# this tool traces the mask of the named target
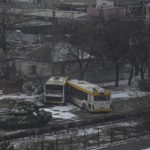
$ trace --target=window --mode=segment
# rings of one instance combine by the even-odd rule
[[[99,101],[110,100],[110,96],[100,95],[102,96],[94,96],[94,101]]]
[[[69,90],[70,96],[72,96],[81,100],[87,100],[87,96],[89,96],[87,94],[74,88],[70,87]]]
[[[53,94],[63,94],[63,86],[59,85],[46,85],[46,93]]]

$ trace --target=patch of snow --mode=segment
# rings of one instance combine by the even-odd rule
[[[47,112],[51,112],[53,117],[54,118],[67,119],[71,119],[76,118],[76,114],[75,116],[72,112],[71,114],[71,111],[78,110],[78,108],[72,105],[69,105],[65,106],[58,106],[46,108],[43,108],[43,110]]]
[[[111,81],[113,82],[106,82],[98,84],[100,86],[114,86],[115,85],[115,81]],[[120,80],[119,83],[119,85],[127,85],[128,84],[128,80]]]
[[[16,113],[21,112],[17,109],[11,109],[11,112]]]
[[[150,148],[146,148],[148,149],[141,149],[144,150],[150,150]]]
[[[14,100],[19,99],[33,99],[37,97],[39,97],[39,95],[35,95],[29,96],[25,94],[15,95],[17,94],[10,94],[8,95],[4,95],[0,96],[0,100],[7,99],[16,99]]]
[[[37,113],[35,112],[32,113],[34,114],[32,115],[37,116]]]
[[[128,98],[129,97],[129,93],[127,92],[119,92],[115,93],[112,93],[112,99],[119,98]]]
[[[4,133],[8,135],[11,134],[19,133],[24,131],[26,130],[18,130],[16,131],[11,131],[6,133]]]
[[[112,99],[121,98],[127,98],[125,99],[131,98],[142,97],[148,95],[150,95],[150,92],[145,92],[137,90],[136,91],[132,90],[128,89],[130,90],[118,91],[113,91],[112,94]]]
[[[10,110],[7,108],[1,108],[0,111],[0,113],[7,112]]]

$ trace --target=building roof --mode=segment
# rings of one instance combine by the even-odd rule
[[[42,62],[50,62],[48,63],[52,62],[56,63],[66,61],[75,61],[74,57],[70,57],[72,56],[68,54],[70,53],[69,49],[72,47],[68,47],[66,43],[60,43],[62,42],[58,43],[57,43],[54,48],[52,46],[48,45],[44,45],[26,54],[25,58],[29,58],[28,59],[37,61]],[[83,58],[80,59],[87,59],[91,56],[88,53],[84,52]],[[80,57],[83,53],[78,50],[78,51],[72,49],[73,52],[74,50],[74,54],[77,53],[78,53]],[[81,52],[81,55],[80,54]]]

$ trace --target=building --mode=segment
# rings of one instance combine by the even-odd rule
[[[125,8],[121,7],[106,7],[104,8],[89,8],[87,9],[87,13],[89,16],[98,17],[105,17],[108,18],[106,17],[117,16],[125,16]]]
[[[114,7],[114,1],[112,0],[97,0],[96,6],[97,8],[110,7]]]
[[[88,7],[95,7],[96,5],[96,0],[40,0],[40,6],[43,8],[53,8],[53,6],[61,3],[70,3],[70,4],[75,2],[76,3],[84,3],[88,5]]]

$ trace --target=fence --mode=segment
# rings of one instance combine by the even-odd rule
[[[138,138],[142,136],[149,135],[150,135],[150,122],[144,122],[139,124],[123,125],[112,125],[111,127],[107,127],[103,128],[104,127],[98,128],[82,129],[71,129],[60,133],[56,132],[56,133],[50,136],[50,139],[41,141],[24,143],[20,145],[19,150],[71,150],[83,150],[92,149],[93,147],[97,148],[105,145],[106,144],[111,144],[115,142],[124,141],[128,139]]]

